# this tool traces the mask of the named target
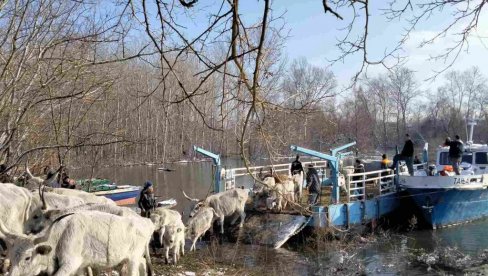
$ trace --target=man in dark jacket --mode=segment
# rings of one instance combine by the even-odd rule
[[[409,174],[413,176],[413,163],[414,149],[414,145],[411,139],[409,134],[406,134],[406,140],[404,146],[402,150],[401,155],[407,166]]]
[[[414,145],[411,139],[409,134],[406,134],[406,140],[403,148],[400,154],[394,156],[393,161],[392,169],[396,169],[396,166],[397,162],[403,160],[406,164],[410,175],[413,176],[413,163],[414,149]]]
[[[445,146],[449,146],[449,158],[451,163],[453,167],[454,173],[455,171],[456,175],[460,175],[459,167],[462,160],[462,158],[464,150],[464,145],[462,141],[461,140],[459,135],[456,135],[454,141],[451,141],[449,137],[446,139]]]
[[[153,185],[150,181],[146,181],[142,190],[138,201],[138,205],[141,210],[141,216],[149,218],[151,213],[151,211],[153,211],[156,206],[155,197],[154,199]]]
[[[313,167],[313,164],[309,164],[307,173],[306,178],[307,186],[309,194],[309,204],[312,205],[316,204],[321,190],[321,185],[317,170]]]
[[[299,160],[300,156],[298,155],[297,154],[295,161],[292,162],[290,170],[291,175],[300,174],[302,172],[304,172],[302,164]]]

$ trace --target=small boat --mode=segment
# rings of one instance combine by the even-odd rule
[[[423,216],[428,224],[434,229],[460,224],[483,218],[488,216],[488,146],[485,144],[473,144],[472,137],[474,123],[470,121],[471,131],[462,158],[461,169],[462,167],[461,175],[454,175],[446,170],[450,164],[448,156],[449,147],[440,146],[437,150],[436,163],[436,167],[430,166],[428,174],[414,176],[404,175],[399,175],[399,186],[411,195],[415,204],[421,211]]]
[[[163,167],[159,167],[158,170],[161,171],[165,171],[169,172],[176,171],[174,169]]]
[[[142,187],[130,185],[117,185],[109,180],[107,179],[101,179],[96,178],[92,179],[77,180],[77,184],[81,186],[82,190],[92,193],[98,196],[103,196],[112,200],[119,206],[136,204],[136,199],[139,195],[141,188]]]
[[[177,201],[173,198],[170,199],[161,201],[158,201],[157,203],[157,207],[160,207],[171,208],[177,205]]]

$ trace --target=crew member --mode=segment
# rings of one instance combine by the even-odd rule
[[[319,195],[321,190],[321,186],[317,170],[313,167],[313,164],[309,164],[307,173],[306,178],[307,186],[309,194],[309,203],[310,205],[314,205],[317,203]]]
[[[141,216],[149,218],[151,213],[154,209],[156,206],[156,204],[154,196],[153,185],[150,181],[146,181],[142,190],[138,201],[138,205],[141,210]]]
[[[290,170],[291,175],[299,174],[304,172],[302,164],[299,160],[300,156],[298,155],[297,155],[295,160],[292,162]]]
[[[448,137],[445,142],[445,146],[449,146],[449,158],[452,165],[454,171],[456,175],[460,175],[460,169],[459,171],[460,164],[462,160],[462,156],[464,151],[464,145],[462,141],[461,140],[459,135],[456,135],[454,141],[453,141]]]

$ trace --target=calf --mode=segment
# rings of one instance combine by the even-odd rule
[[[280,211],[284,209],[286,209],[288,202],[294,202],[295,186],[294,182],[290,179],[286,179],[288,180],[282,180],[282,182],[281,183],[277,183],[274,190],[275,197],[277,201],[277,209]]]
[[[144,256],[149,267],[149,274],[152,274],[149,253],[149,242],[154,230],[152,222],[148,219],[137,217],[122,217],[95,211],[85,211],[79,213],[69,214],[58,218],[48,229],[45,235],[35,237],[17,236],[5,232],[5,229],[0,229],[0,238],[5,238],[12,248],[8,254],[12,264],[9,276],[34,275],[45,274],[57,276],[71,276],[82,272],[89,267],[104,269],[113,268],[124,262],[128,262],[129,276],[145,275],[146,263],[141,261]]]
[[[239,214],[241,221],[239,227],[242,227],[246,216],[245,211],[245,205],[248,199],[249,195],[248,190],[239,188],[235,188],[209,196],[204,200],[194,199],[189,197],[183,192],[184,196],[192,202],[194,203],[192,209],[190,213],[190,217],[196,214],[200,208],[205,207],[211,207],[215,212],[216,217],[219,219],[221,227],[221,234],[225,233],[224,232],[224,218],[230,216],[237,214]],[[238,218],[239,217],[235,217],[231,224],[235,223]]]
[[[164,207],[161,207],[157,208],[151,213],[150,218],[153,223],[155,227],[155,230],[158,232],[160,240],[160,244],[163,245],[163,237],[165,233],[166,227],[168,225],[173,225],[182,220],[182,217],[180,213],[174,210],[169,209]]]
[[[175,222],[165,226],[165,230],[162,239],[165,250],[165,260],[167,264],[168,262],[169,256],[169,252],[172,248],[173,252],[173,261],[176,266],[179,257],[184,255],[185,237],[185,228],[181,219],[180,219],[175,221]]]
[[[212,226],[216,214],[213,208],[209,207],[201,207],[197,213],[188,220],[186,228],[186,237],[190,238],[192,242],[191,246],[190,251],[195,250],[196,241],[208,231]]]

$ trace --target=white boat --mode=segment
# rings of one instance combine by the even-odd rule
[[[416,174],[415,176],[403,175],[399,175],[399,185],[409,193],[427,221],[433,229],[459,224],[486,217],[488,216],[488,146],[485,144],[474,144],[472,141],[474,122],[470,122],[471,130],[462,158],[461,169],[461,175],[456,175],[446,170],[450,164],[448,153],[450,147],[440,146],[437,150],[435,167],[437,172],[431,171],[422,176]]]

